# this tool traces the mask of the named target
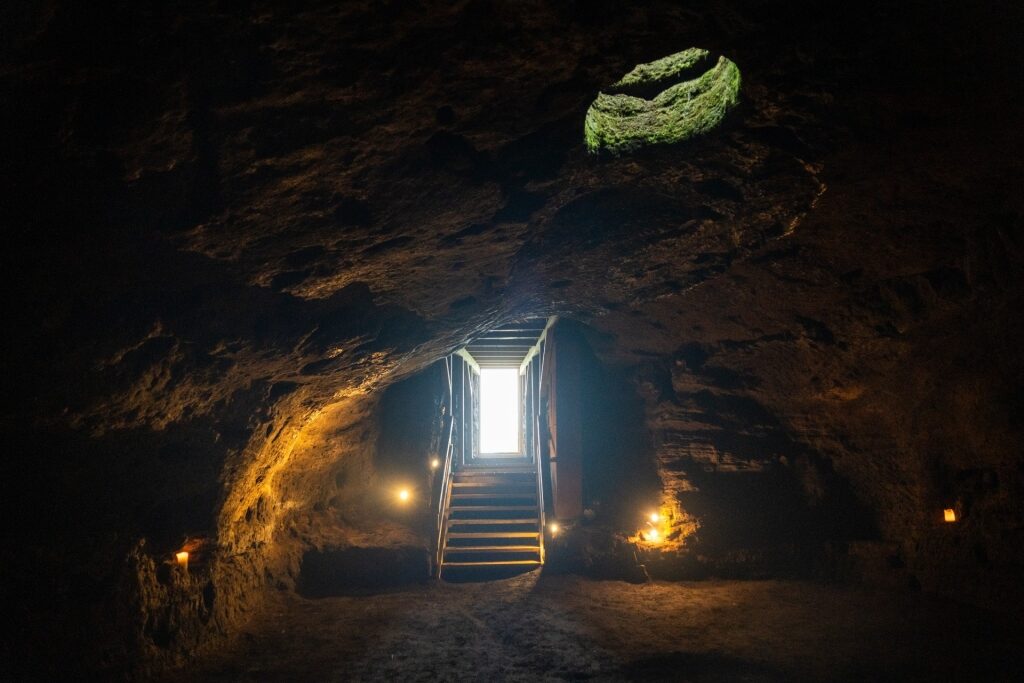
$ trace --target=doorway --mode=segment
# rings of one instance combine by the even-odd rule
[[[480,447],[479,456],[483,458],[505,457],[524,457],[522,445],[522,409],[520,397],[520,373],[518,367],[484,367],[480,373]]]

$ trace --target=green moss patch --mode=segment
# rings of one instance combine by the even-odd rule
[[[650,145],[682,142],[707,132],[719,125],[729,111],[738,104],[741,79],[737,65],[724,57],[720,57],[714,66],[695,78],[670,85],[650,99],[627,94],[599,94],[588,110],[585,121],[585,140],[589,151],[607,150],[615,155]],[[610,88],[615,89],[636,88],[673,81],[709,57],[707,50],[692,48],[636,67]]]

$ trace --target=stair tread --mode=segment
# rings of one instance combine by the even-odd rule
[[[506,566],[512,564],[517,564],[521,565],[530,564],[540,566],[542,560],[486,560],[488,561],[470,562],[444,562],[440,567],[472,567],[495,566]]]
[[[453,481],[464,482],[469,482],[491,480],[499,480],[514,483],[528,483],[536,481],[535,473],[498,473],[488,472],[472,474],[458,473],[453,475]]]
[[[506,532],[497,531],[495,532],[451,532],[447,534],[447,538],[522,538],[539,537],[539,532],[512,531]]]
[[[535,487],[536,483],[531,481],[517,482],[513,481],[495,482],[495,483],[480,481],[453,481],[452,485],[456,487],[469,488],[469,487],[478,488],[500,487],[517,488],[526,488]]]
[[[517,511],[538,510],[538,505],[472,505],[470,506],[451,506],[447,509],[451,512],[476,511],[486,511],[490,512],[505,511]]]
[[[462,553],[485,552],[507,552],[514,553],[539,552],[541,548],[537,545],[489,545],[487,546],[447,546],[444,552],[453,554]]]
[[[449,526],[478,524],[483,525],[497,525],[530,524],[539,524],[539,519],[535,517],[531,518],[495,519],[478,518],[474,519],[448,519]]]
[[[477,467],[457,468],[454,470],[455,474],[466,474],[471,476],[497,474],[500,475],[516,475],[535,474],[536,470],[533,466],[513,465],[501,465],[503,466],[483,467]]]
[[[523,493],[457,493],[453,492],[451,495],[452,498],[469,499],[504,498],[505,499],[530,498],[536,498],[536,491],[531,491]]]
[[[463,466],[458,466],[453,470],[455,473],[478,474],[496,473],[501,474],[518,474],[535,473],[536,469],[533,464],[511,463],[497,464],[489,466],[479,466],[475,465]]]

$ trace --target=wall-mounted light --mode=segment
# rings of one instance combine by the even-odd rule
[[[433,458],[430,462],[430,468],[436,470],[440,465],[440,460],[437,458]]]
[[[559,524],[556,522],[550,522],[547,526],[550,533],[552,537],[556,536],[559,532],[560,528]]]
[[[179,566],[186,570],[188,569],[189,552],[185,551],[181,551],[174,554],[178,565]]]
[[[411,493],[409,489],[402,487],[396,492],[396,496],[399,502],[404,504],[408,502],[411,498]]]
[[[957,516],[955,510],[952,508],[947,508],[943,510],[943,516],[944,522],[948,523],[952,523],[957,521]]]

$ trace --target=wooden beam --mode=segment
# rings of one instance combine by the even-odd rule
[[[532,359],[539,351],[541,344],[546,338],[548,331],[557,321],[557,316],[550,316],[547,321],[543,330],[536,342],[530,349],[520,365],[520,375],[525,374],[527,368]]]
[[[463,348],[456,351],[456,355],[457,355],[464,359],[471,368],[478,374],[480,373],[480,367],[475,358]]]

